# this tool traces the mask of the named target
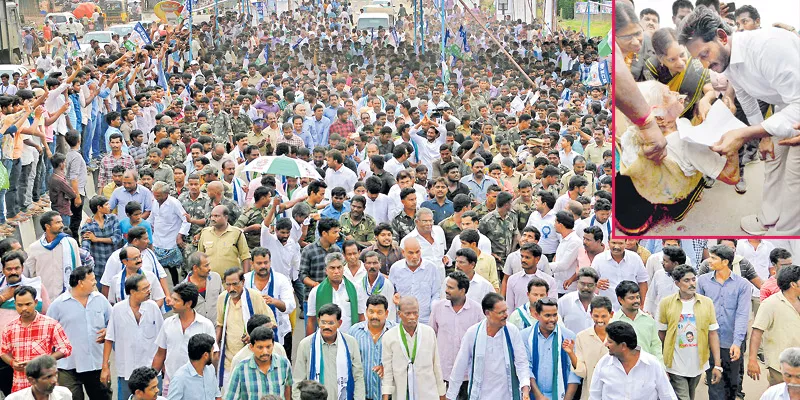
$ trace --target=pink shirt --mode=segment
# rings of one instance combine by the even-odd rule
[[[465,305],[456,313],[453,309],[450,300],[443,299],[433,303],[429,320],[429,324],[436,332],[442,375],[445,380],[449,381],[452,369],[457,355],[461,345],[461,340],[469,328],[484,319],[484,315],[481,308],[481,305],[473,300],[467,299]]]
[[[760,300],[762,303],[765,299],[774,294],[780,292],[780,290],[777,284],[776,276],[772,276],[765,281],[762,285],[760,289]]]

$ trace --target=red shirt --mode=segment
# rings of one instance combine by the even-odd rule
[[[773,276],[763,283],[760,289],[760,300],[762,303],[765,299],[774,294],[780,292],[780,290],[777,284],[776,276]]]
[[[18,362],[28,362],[41,355],[49,355],[56,351],[60,351],[66,357],[71,355],[72,347],[60,323],[54,319],[37,312],[34,322],[24,327],[18,317],[3,329],[1,340],[0,350],[1,354],[9,354]],[[14,370],[12,392],[24,389],[30,386],[24,371]]]

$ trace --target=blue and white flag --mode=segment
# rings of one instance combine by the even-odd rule
[[[137,47],[142,48],[143,46],[151,44],[152,42],[146,30],[139,21],[137,22],[129,36],[129,40],[134,43]]]
[[[471,52],[471,49],[468,43],[466,30],[463,26],[463,25],[459,27],[459,29],[458,33],[462,40],[462,48],[464,52]]]
[[[269,44],[266,44],[263,52],[261,52],[254,62],[254,64],[258,66],[267,64],[269,61]]]
[[[446,47],[447,43],[447,42],[451,36],[449,29],[447,29],[445,33],[444,44]]]
[[[303,39],[304,38],[300,37],[297,42],[293,45],[292,44],[292,49],[294,50],[302,43]]]
[[[395,47],[399,47],[399,38],[396,30],[393,26],[390,30],[390,33],[391,31],[395,43]]]
[[[599,79],[602,85],[605,85],[611,82],[611,78],[609,70],[608,59],[606,59],[599,63],[598,67],[598,71]]]
[[[259,21],[263,21],[264,17],[264,2],[260,1],[256,3],[256,5]]]

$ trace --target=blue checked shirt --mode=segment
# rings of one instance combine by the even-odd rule
[[[382,398],[381,385],[381,379],[373,369],[374,367],[382,365],[382,336],[396,324],[387,319],[382,334],[375,343],[372,339],[372,336],[368,328],[368,321],[363,321],[356,324],[351,327],[348,333],[356,339],[359,345],[364,374],[366,399],[377,400]]]
[[[122,234],[117,216],[112,214],[105,215],[105,222],[103,228],[100,228],[99,224],[93,219],[81,228],[81,234],[88,232],[93,232],[96,238],[112,238],[112,244],[105,243],[93,242],[83,239],[81,247],[90,252],[95,262],[94,272],[96,276],[102,276],[107,262],[112,253],[121,247],[123,242]]]
[[[284,389],[292,386],[293,382],[291,367],[288,359],[273,353],[270,367],[266,375],[261,371],[255,361],[252,357],[239,363],[233,370],[229,386],[224,398],[226,400],[260,400],[264,395],[271,394],[283,397]]]

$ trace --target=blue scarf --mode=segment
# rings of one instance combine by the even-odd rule
[[[267,286],[267,295],[275,299],[274,292],[274,282],[275,282],[273,270],[274,269],[270,268],[269,282]],[[274,326],[273,331],[276,338],[278,337],[278,320],[277,322],[278,314],[278,310],[274,305],[270,304],[267,306],[271,309],[276,320],[273,322]],[[253,271],[251,277],[249,287],[258,290],[255,285],[254,282],[255,271]]]
[[[120,300],[125,300],[125,282],[127,273],[127,269],[123,266],[122,273],[120,281],[120,287],[119,296]],[[142,272],[141,268],[137,270],[137,274],[142,274]]]
[[[558,381],[562,381],[565,390],[566,388],[571,365],[569,355],[565,352],[561,346],[561,341],[563,337],[561,334],[559,325],[557,324],[555,329],[551,334],[554,338],[552,347],[553,351],[552,358],[554,365],[552,366],[553,372],[551,390],[553,400],[561,399],[565,393],[558,393],[559,387]],[[539,322],[533,325],[531,336],[531,367],[534,374],[538,373],[539,367],[538,339],[539,333]],[[559,356],[561,363],[560,379],[556,372]],[[536,377],[537,381],[540,378]]]
[[[311,343],[311,357],[309,361],[310,368],[308,378],[310,380],[316,380],[319,376],[319,382],[324,385],[324,361],[322,361],[322,353],[320,350],[320,371],[317,371],[316,362],[316,357],[317,357],[315,344],[317,340],[317,335],[320,333],[318,329],[313,335]],[[338,338],[344,346],[347,365],[347,379],[346,390],[347,396],[345,400],[356,400],[354,397],[354,381],[352,362],[349,347],[345,339],[339,331]]]

